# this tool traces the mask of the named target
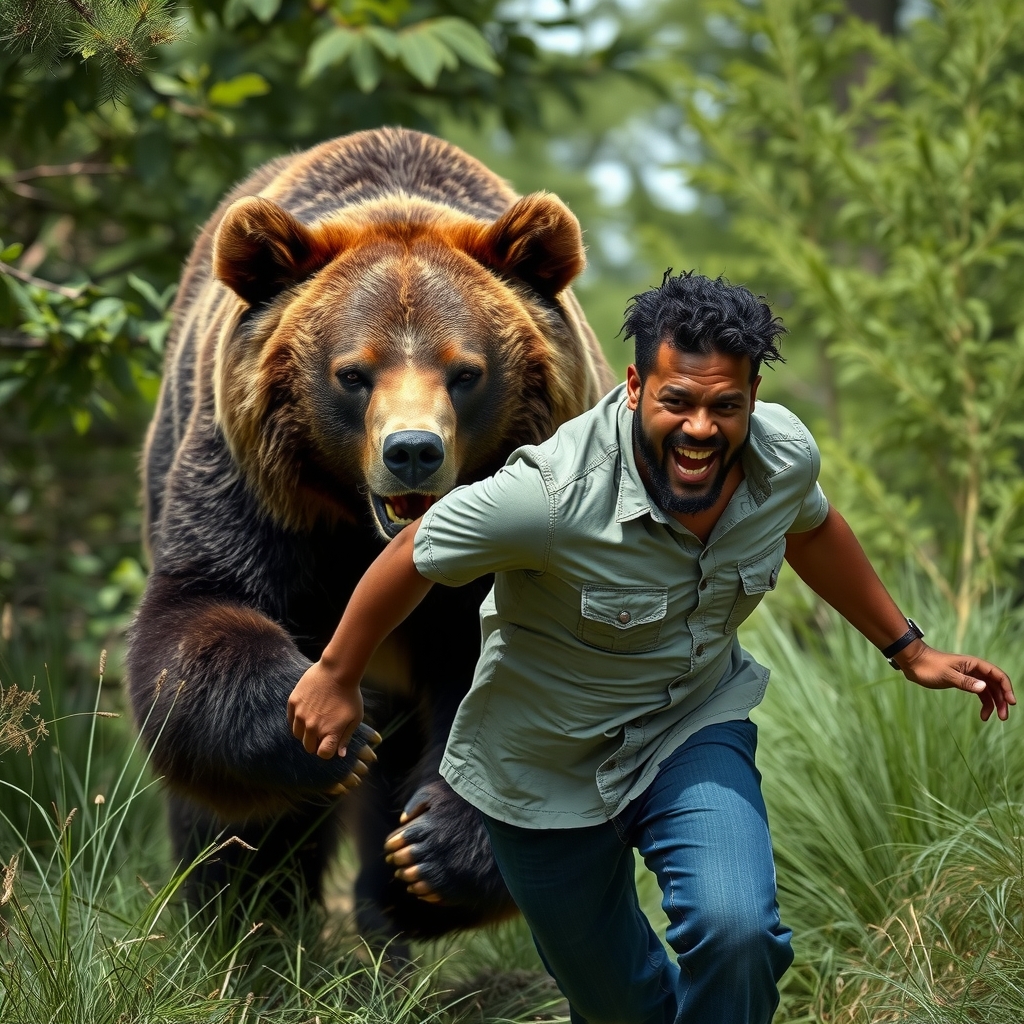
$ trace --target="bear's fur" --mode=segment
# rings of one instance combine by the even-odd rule
[[[164,381],[144,454],[146,541],[153,568],[130,634],[127,678],[133,711],[155,767],[167,783],[175,853],[187,863],[217,837],[238,836],[257,850],[229,845],[193,873],[192,898],[202,901],[225,884],[244,897],[263,893],[286,909],[293,898],[316,898],[336,844],[340,809],[352,806],[361,865],[355,894],[362,932],[429,936],[495,919],[512,908],[476,814],[438,776],[439,759],[456,709],[470,683],[479,646],[478,607],[490,580],[455,589],[438,586],[377,655],[367,676],[367,720],[385,734],[379,761],[352,799],[337,799],[364,769],[354,755],[369,733],[363,726],[347,757],[326,761],[306,753],[286,725],[286,702],[293,685],[326,644],[358,579],[389,537],[451,487],[492,474],[517,446],[546,439],[560,423],[588,409],[614,381],[568,284],[585,264],[578,222],[555,197],[541,193],[521,198],[477,160],[439,139],[398,128],[347,136],[263,166],[228,196],[201,232],[184,272],[168,344]],[[444,902],[432,904],[409,895],[385,862],[381,845],[404,807],[428,803],[413,832],[420,869]]]

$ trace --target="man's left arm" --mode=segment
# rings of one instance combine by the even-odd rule
[[[877,575],[851,528],[834,508],[830,508],[823,522],[808,532],[787,534],[786,559],[804,582],[819,596],[834,608],[879,649],[885,649],[907,632],[907,621]],[[894,656],[895,660],[907,678],[927,688],[938,689],[955,687],[978,695],[982,703],[981,718],[987,721],[994,709],[1001,720],[1007,719],[1009,705],[1016,703],[1010,679],[1000,668],[979,658],[937,651],[918,638]]]

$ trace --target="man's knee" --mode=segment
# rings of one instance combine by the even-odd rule
[[[788,930],[780,925],[777,911],[738,904],[705,907],[691,914],[669,931],[669,942],[683,961],[697,961],[715,971],[738,979],[755,977],[762,972],[778,980],[793,959]]]

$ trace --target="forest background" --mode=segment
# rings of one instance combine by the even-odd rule
[[[767,295],[787,323],[786,366],[766,374],[761,397],[786,402],[812,427],[823,452],[822,481],[899,598],[937,646],[965,646],[1021,677],[1024,390],[1024,0],[659,0],[11,0],[0,12],[0,851],[0,1021],[422,1021],[559,1019],[565,1008],[545,981],[521,922],[421,949],[418,969],[396,977],[373,951],[355,949],[346,924],[345,863],[326,914],[282,929],[204,930],[181,910],[157,792],[121,710],[122,632],[144,582],[135,461],[156,391],[173,286],[196,230],[231,183],[268,158],[349,131],[390,123],[433,131],[467,148],[525,192],[546,187],[562,196],[582,220],[590,259],[576,292],[617,370],[630,360],[617,334],[628,297],[658,282],[667,266],[723,275]],[[1019,719],[983,726],[965,695],[918,693],[788,575],[743,632],[744,643],[774,671],[759,718],[761,767],[773,827],[783,917],[796,929],[797,963],[785,980],[779,1021],[1014,1021],[1024,1020],[1024,747]],[[650,877],[637,871],[652,917],[659,913]]]

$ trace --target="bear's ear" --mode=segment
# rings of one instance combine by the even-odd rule
[[[291,214],[271,201],[261,197],[246,197],[235,202],[227,210],[217,230],[214,242],[213,267],[215,276],[250,304],[268,301],[288,286],[301,280],[323,267],[341,251],[339,231],[307,227]]]
[[[525,281],[546,297],[552,297],[565,288],[585,267],[585,256],[581,230],[578,220],[560,200],[550,193],[538,192],[521,198],[492,224],[482,230],[475,241],[472,254],[483,263],[501,272]]]

